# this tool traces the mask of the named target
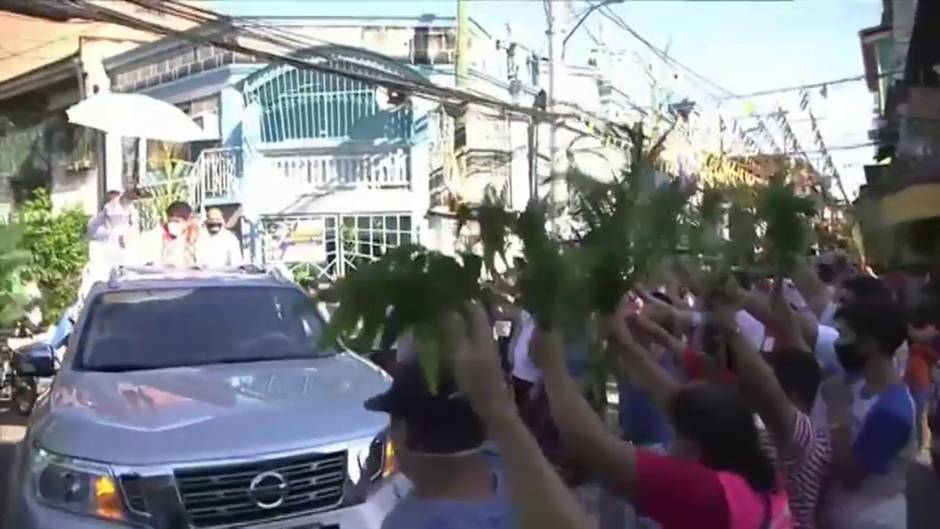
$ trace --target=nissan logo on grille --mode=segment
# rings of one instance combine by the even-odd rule
[[[259,474],[253,478],[249,486],[249,495],[253,503],[258,507],[265,510],[277,508],[283,503],[289,491],[289,486],[285,478],[277,472],[270,471]]]

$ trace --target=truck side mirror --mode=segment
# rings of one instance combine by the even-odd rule
[[[41,378],[54,376],[55,372],[55,353],[51,346],[45,343],[36,343],[18,349],[15,359],[15,368],[18,374],[28,376],[32,376]]]

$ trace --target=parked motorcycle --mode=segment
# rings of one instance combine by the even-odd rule
[[[51,390],[52,376],[58,366],[59,355],[57,353],[64,348],[71,333],[74,323],[75,311],[70,309],[60,320],[48,340],[41,340],[13,349],[9,343],[9,338],[14,337],[20,338],[35,335],[36,329],[21,326],[4,338],[0,344],[0,401],[10,402],[17,413],[25,417],[31,413],[37,401]]]
[[[38,378],[33,371],[32,364],[23,360],[40,356],[51,360],[54,356],[46,343],[39,342],[14,350],[4,343],[0,348],[0,401],[6,401],[11,403],[13,409],[22,416],[29,416],[37,400],[48,392],[51,385],[51,377]]]

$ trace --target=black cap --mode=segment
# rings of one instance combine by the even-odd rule
[[[394,378],[391,387],[385,392],[369,399],[363,404],[367,410],[388,413],[392,418],[405,422],[407,448],[412,451],[440,455],[452,454],[478,448],[483,444],[485,437],[483,425],[467,400],[460,395],[452,375],[445,368],[439,377],[436,394],[431,394],[423,371],[418,361],[414,359],[400,363],[393,371]]]

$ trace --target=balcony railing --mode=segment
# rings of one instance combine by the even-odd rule
[[[316,190],[336,188],[395,188],[408,187],[411,181],[409,155],[405,150],[386,153],[374,154],[331,154],[272,156],[268,160],[289,179],[312,191]]]
[[[195,163],[196,172],[201,186],[201,192],[204,199],[210,200],[214,199],[233,198],[237,189],[239,175],[242,175],[242,151],[238,148],[216,148],[203,150]]]

